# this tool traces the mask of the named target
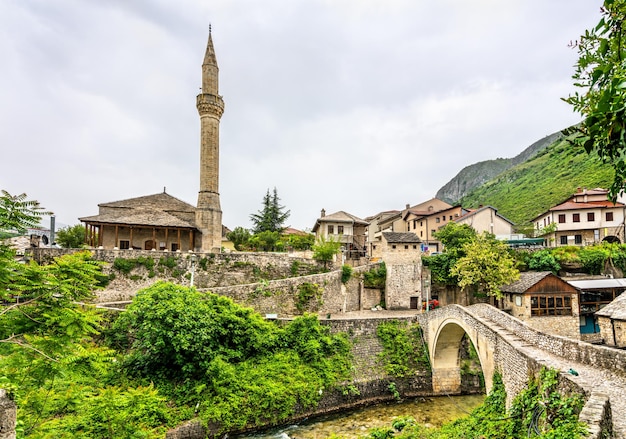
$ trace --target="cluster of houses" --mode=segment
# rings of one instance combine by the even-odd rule
[[[436,232],[450,222],[469,225],[479,233],[488,232],[512,246],[540,246],[553,247],[573,245],[582,246],[596,244],[604,241],[621,243],[626,242],[624,226],[626,217],[626,199],[622,194],[615,204],[607,199],[608,191],[604,189],[592,189],[579,188],[571,197],[542,213],[532,220],[536,236],[530,237],[514,234],[515,225],[491,206],[481,206],[476,209],[466,209],[459,205],[451,205],[442,200],[435,198],[413,206],[408,205],[402,210],[385,211],[363,219],[342,211],[327,215],[323,209],[312,230],[317,235],[341,241],[350,256],[355,258],[364,255],[375,258],[379,255],[385,232],[413,232],[420,241],[420,251],[426,255],[442,251],[442,244],[433,236]]]
[[[626,243],[625,231],[626,205],[623,196],[614,203],[608,200],[608,190],[579,188],[571,197],[547,210],[532,220],[536,235],[530,238],[514,234],[514,224],[502,215],[493,206],[482,206],[476,209],[466,209],[459,205],[454,206],[435,198],[414,206],[407,205],[403,210],[385,211],[363,219],[342,211],[327,215],[323,209],[313,229],[315,235],[340,241],[346,260],[375,259],[384,258],[385,252],[417,252],[421,254],[432,254],[442,251],[442,244],[434,236],[435,232],[451,222],[469,225],[479,233],[488,232],[512,246],[583,246],[607,242]],[[539,330],[594,342],[600,342],[626,349],[626,295],[619,296],[626,288],[626,279],[607,277],[586,278],[581,276],[560,277],[550,272],[525,272],[516,283],[501,287],[504,297],[500,306],[514,316],[526,321]],[[459,292],[434,296],[443,304],[454,303],[470,304],[472,298]]]

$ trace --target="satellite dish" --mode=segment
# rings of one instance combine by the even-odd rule
[[[48,245],[49,241],[48,237],[45,235],[42,236],[42,241],[44,245]]]

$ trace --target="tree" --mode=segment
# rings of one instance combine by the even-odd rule
[[[475,240],[463,244],[462,249],[465,255],[457,260],[455,264],[451,269],[451,273],[459,278],[459,287],[477,286],[478,291],[498,299],[503,297],[499,287],[513,282],[519,278],[519,272],[515,267],[515,262],[508,250],[508,246],[503,242],[496,240],[494,236],[488,233],[484,233],[477,236]]]
[[[252,230],[254,234],[266,231],[281,233],[284,228],[284,224],[290,215],[290,210],[284,211],[285,207],[280,205],[280,199],[277,194],[277,190],[275,187],[271,196],[269,189],[263,199],[263,208],[258,213],[249,215],[253,225]]]
[[[280,236],[279,232],[275,231],[263,231],[257,233],[250,238],[249,242],[250,246],[258,250],[263,251],[269,252],[274,251],[281,251],[284,247],[280,240]]]
[[[51,264],[41,266],[33,261],[22,265],[15,262],[15,251],[7,246],[0,246],[0,303],[0,343],[24,347],[53,360],[58,356],[65,354],[67,345],[97,332],[98,319],[94,314],[82,309],[76,302],[90,298],[101,278],[101,263],[92,260],[90,252],[78,253],[55,258]],[[0,197],[0,229],[14,229],[23,231],[38,224],[40,217],[46,213],[37,201],[26,200],[26,195],[12,196],[5,190]]]
[[[236,227],[235,229],[227,234],[227,238],[233,243],[236,250],[242,251],[248,243],[250,239],[251,235],[248,229],[241,227]]]
[[[451,221],[438,231],[434,233],[434,237],[440,240],[443,245],[443,251],[441,254],[423,257],[423,262],[430,270],[433,281],[445,285],[457,285],[459,280],[457,276],[452,273],[451,269],[461,257],[466,256],[462,246],[475,240],[477,235],[475,230],[467,224],[460,225]]]
[[[85,240],[85,228],[82,224],[78,224],[73,226],[69,226],[65,228],[60,229],[57,233],[56,237],[56,241],[61,247],[68,248],[80,248],[84,246]]]
[[[445,252],[457,254],[462,248],[465,243],[473,241],[477,235],[476,231],[470,226],[466,224],[458,224],[454,222],[449,222],[441,229],[434,233],[434,237],[441,241],[444,251]]]
[[[0,231],[5,230],[15,230],[22,233],[26,231],[27,229],[38,225],[42,217],[51,213],[44,210],[40,205],[38,201],[32,200],[27,200],[27,195],[24,193],[14,196],[2,189],[0,197]]]
[[[624,23],[626,16],[626,0],[605,0],[601,10],[601,19],[594,28],[585,32],[572,46],[578,49],[579,58],[575,66],[574,85],[583,89],[581,93],[577,92],[564,99],[568,103],[584,118],[582,122],[570,130],[578,135],[573,137],[572,142],[583,147],[589,153],[596,153],[604,163],[611,164],[615,171],[614,180],[609,190],[610,196],[614,200],[625,187],[626,181],[626,107],[624,103],[626,99],[626,31]]]
[[[341,243],[332,237],[325,238],[324,236],[320,236],[313,247],[313,259],[324,262],[324,267],[326,268],[328,262],[332,261],[334,256],[338,253],[341,245]]]

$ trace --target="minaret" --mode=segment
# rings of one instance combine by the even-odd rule
[[[201,134],[200,169],[200,187],[196,212],[196,226],[202,232],[201,243],[195,243],[202,251],[221,252],[222,222],[222,214],[219,197],[219,131],[220,119],[224,110],[224,103],[222,98],[218,93],[218,68],[211,33],[211,29],[209,25],[209,36],[205,55],[202,67],[202,86],[201,93],[197,97],[197,108],[200,116]]]

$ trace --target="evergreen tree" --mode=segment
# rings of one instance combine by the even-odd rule
[[[263,199],[263,208],[258,213],[249,215],[253,224],[252,231],[256,234],[267,231],[272,232],[277,232],[281,233],[284,229],[284,224],[290,214],[289,210],[285,211],[285,207],[280,205],[280,199],[277,194],[277,190],[275,187],[271,195],[269,189]]]

